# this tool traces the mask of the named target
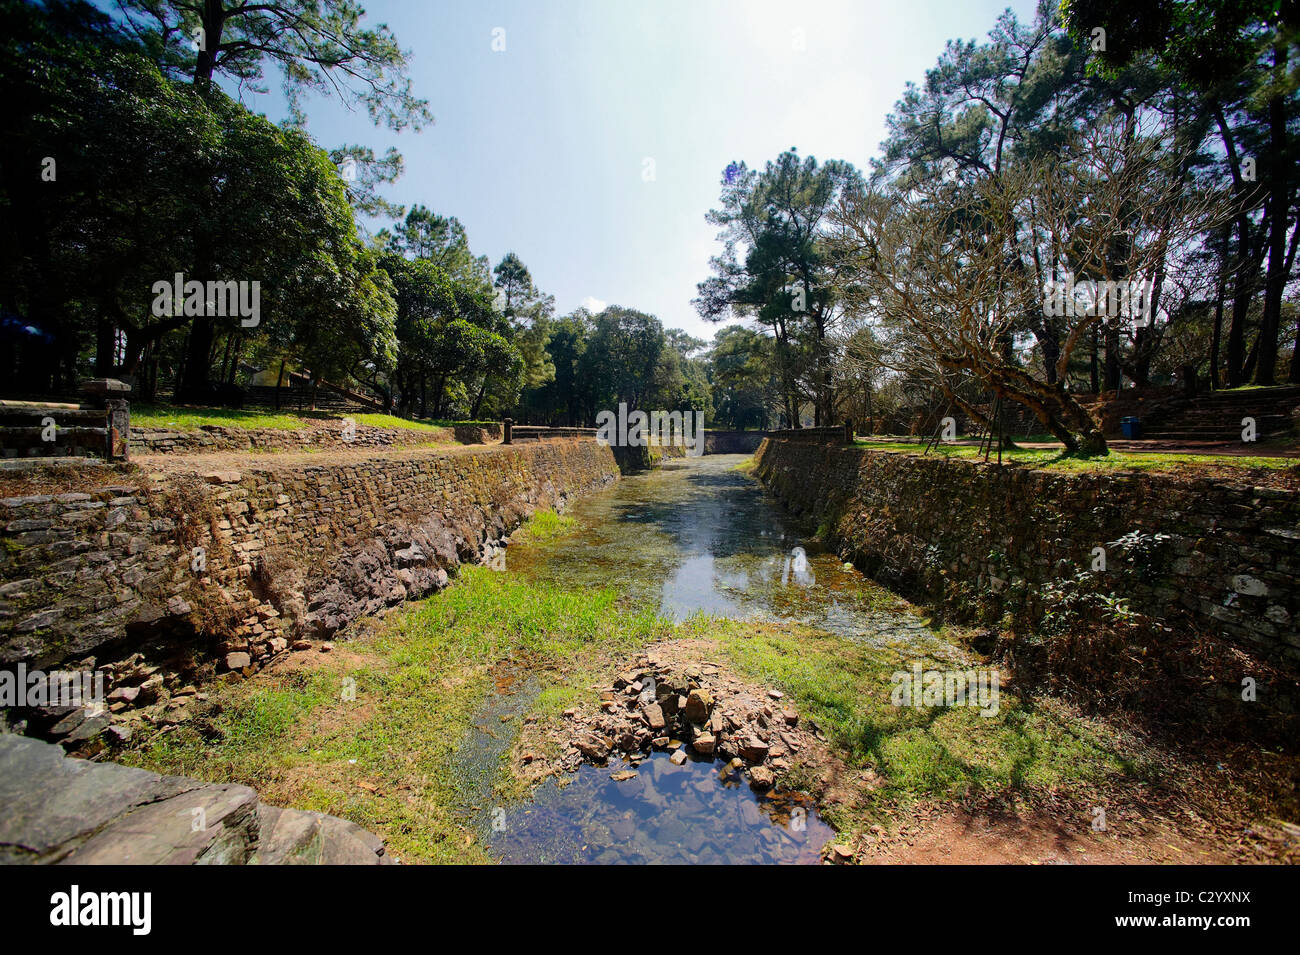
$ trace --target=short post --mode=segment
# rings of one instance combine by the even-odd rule
[[[854,439],[853,423],[851,418],[846,418],[844,423],[845,439],[845,444],[852,444]]]
[[[106,461],[129,460],[129,403],[126,397],[133,389],[130,383],[118,379],[98,378],[83,382],[80,389],[93,404],[105,410],[105,440],[104,453]]]
[[[503,420],[503,444],[509,445],[512,444],[512,439],[513,419],[508,417]]]
[[[130,426],[129,403],[126,399],[108,399],[106,403],[107,407],[107,460],[112,461],[116,460],[129,461],[129,434]]]

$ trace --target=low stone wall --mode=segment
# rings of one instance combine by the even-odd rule
[[[164,699],[170,687],[222,670],[249,671],[301,641],[325,639],[357,618],[442,588],[458,563],[492,557],[503,538],[537,508],[563,508],[569,499],[604,486],[619,474],[610,449],[589,441],[550,441],[526,445],[415,452],[398,458],[356,457],[340,464],[278,465],[262,460],[250,468],[201,474],[166,474],[132,485],[100,487],[92,491],[8,498],[0,502],[0,664],[106,670],[113,704],[135,705]]]
[[[358,424],[345,436],[345,423],[341,420],[321,420],[310,427],[298,429],[245,428],[209,425],[190,431],[133,428],[130,433],[130,449],[132,453],[153,454],[198,453],[228,451],[286,451],[399,447],[409,447],[453,440],[462,444],[483,444],[501,440],[500,424],[461,424],[434,430],[403,428],[379,428]]]
[[[763,431],[725,431],[705,430],[705,454],[754,454],[768,433]]]
[[[770,440],[758,452],[756,474],[788,508],[817,522],[833,547],[867,573],[912,595],[967,612],[982,604],[995,612],[1010,609],[1035,617],[1042,612],[1041,588],[1092,569],[1097,546],[1104,548],[1118,596],[1127,598],[1134,609],[1162,620],[1179,617],[1208,634],[1215,634],[1297,674],[1300,666],[1300,492],[1151,473],[1068,473],[1007,467],[946,458]],[[1114,543],[1134,531],[1153,536],[1149,566],[1126,567],[1125,548]]]

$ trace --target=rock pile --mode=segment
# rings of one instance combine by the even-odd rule
[[[779,690],[751,688],[726,674],[718,664],[668,662],[652,653],[642,657],[600,692],[601,704],[599,713],[585,713],[580,707],[565,711],[574,731],[571,746],[562,761],[566,769],[575,769],[583,761],[599,764],[619,754],[636,766],[650,751],[672,751],[672,760],[679,764],[690,758],[728,760],[736,770],[747,767],[750,786],[759,792],[773,788],[777,772],[788,768],[795,754],[814,745],[821,733],[798,713]]]

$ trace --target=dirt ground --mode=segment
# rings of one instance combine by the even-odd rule
[[[1205,820],[1176,798],[1157,809],[1143,809],[1142,794],[1114,792],[1101,799],[1113,807],[1094,830],[1095,815],[1066,795],[1047,794],[1041,805],[1011,809],[927,803],[889,810],[880,824],[856,826],[826,848],[824,856],[828,862],[883,865],[986,864],[1260,864],[1300,861],[1300,827],[1279,822],[1245,829],[1231,819]],[[848,767],[814,725],[803,722],[796,762],[797,777],[824,808],[834,804],[857,816],[881,781],[872,771],[860,772]],[[577,738],[608,729],[605,713],[580,707],[558,721],[527,721],[513,751],[512,770],[532,785],[547,775],[562,773],[580,758],[570,745]],[[719,661],[718,648],[709,641],[675,640],[652,645],[636,659],[623,661],[614,669],[630,675],[644,669],[647,658],[660,669],[703,671],[707,687],[718,701],[767,699],[771,688],[743,680]],[[788,763],[770,761],[779,785],[786,780]],[[1179,824],[1164,814],[1179,811],[1188,817]]]
[[[1191,839],[1157,822],[1142,819],[1134,824],[1108,825],[1107,832],[1093,832],[1079,824],[1069,827],[1045,812],[1016,816],[993,817],[957,810],[921,809],[894,832],[883,833],[865,846],[860,862],[871,864],[937,865],[941,864],[1230,864],[1244,861],[1223,848]]]

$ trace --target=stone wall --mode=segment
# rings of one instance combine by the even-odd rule
[[[332,448],[407,447],[454,441],[464,444],[483,444],[501,440],[500,424],[464,424],[432,430],[403,428],[377,428],[357,423],[346,441],[344,437],[344,422],[340,420],[320,420],[309,427],[296,429],[246,428],[208,425],[189,431],[180,431],[152,428],[131,428],[130,449],[132,453],[156,454],[197,453],[228,451],[281,451],[326,450]]]
[[[705,454],[753,454],[759,447],[767,432],[763,431],[731,431],[705,430]]]
[[[511,531],[537,508],[563,508],[569,499],[613,482],[619,473],[610,450],[591,441],[552,441],[520,446],[431,450],[390,458],[355,456],[345,462],[282,466],[264,459],[246,469],[197,474],[169,473],[83,492],[12,497],[0,501],[0,663],[48,669],[58,664],[108,669],[109,683],[132,691],[109,700],[134,704],[165,695],[164,676],[184,669],[249,671],[300,641],[326,638],[355,619],[441,588],[459,562],[489,559]]]
[[[1155,473],[1069,473],[1006,467],[954,459],[768,440],[758,452],[756,475],[787,507],[817,523],[833,547],[867,573],[914,596],[960,610],[1017,611],[1034,619],[1042,612],[1041,587],[1092,569],[1096,546],[1106,550],[1109,584],[1137,610],[1162,620],[1178,618],[1292,671],[1300,671],[1300,492]],[[1130,566],[1116,541],[1133,531],[1158,536],[1144,566]]]

